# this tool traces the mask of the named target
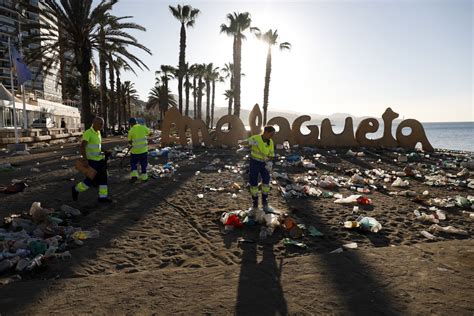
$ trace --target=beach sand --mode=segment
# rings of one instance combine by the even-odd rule
[[[374,201],[373,207],[360,209],[360,214],[377,218],[384,228],[377,234],[344,229],[340,223],[351,216],[352,206],[336,205],[333,198],[283,199],[276,186],[272,187],[270,200],[273,207],[289,214],[299,223],[315,226],[325,237],[304,237],[308,250],[283,245],[284,232],[280,229],[264,241],[258,241],[259,225],[226,233],[219,220],[222,212],[248,208],[250,203],[245,174],[231,172],[224,167],[242,162],[242,156],[233,150],[213,149],[194,150],[196,159],[178,161],[179,168],[171,178],[150,179],[147,183],[128,184],[128,168],[120,169],[118,160],[111,161],[109,169],[109,191],[115,203],[111,205],[99,205],[96,201],[97,193],[94,188],[81,195],[78,202],[71,202],[70,187],[83,177],[72,167],[77,156],[77,144],[66,144],[32,151],[31,155],[13,157],[3,154],[0,159],[18,166],[14,171],[0,173],[0,184],[7,184],[10,180],[27,178],[28,188],[23,192],[11,195],[0,195],[0,216],[28,211],[33,201],[40,201],[44,207],[58,208],[65,203],[81,210],[85,214],[74,220],[74,225],[87,229],[99,228],[101,238],[86,240],[83,246],[71,250],[72,259],[49,262],[46,269],[26,276],[20,281],[0,286],[0,304],[2,313],[52,314],[170,314],[174,313],[259,314],[383,313],[388,314],[461,314],[472,315],[474,254],[471,236],[474,230],[471,220],[463,215],[458,207],[447,210],[447,220],[440,223],[467,230],[468,236],[443,234],[437,242],[428,242],[419,232],[431,225],[414,220],[413,211],[420,205],[408,197],[390,195],[376,191],[368,196]],[[346,157],[343,149],[336,154],[320,149],[324,164],[317,163],[316,174],[346,175],[345,170],[353,168],[364,169],[378,167],[387,170],[401,171],[407,163],[395,162],[395,152],[380,150],[364,157]],[[432,197],[448,197],[474,195],[474,190],[455,187],[432,187],[410,178],[410,189],[418,192],[429,191]],[[293,177],[307,173],[303,167],[282,168],[276,165],[275,171],[284,171]],[[334,250],[349,242],[357,242],[359,249],[330,254]],[[110,138],[103,144],[106,149],[118,144],[125,145],[124,139]],[[422,160],[424,164],[436,164],[440,157],[440,152]],[[243,187],[241,193],[229,190],[234,181]],[[256,240],[256,243],[238,244],[239,237]],[[227,192],[212,192],[204,188],[225,187]],[[161,158],[149,158],[152,164],[166,162]],[[355,193],[346,189],[338,189],[345,196]],[[41,172],[31,173],[33,167],[39,168]],[[204,198],[198,199],[196,194],[204,194]]]

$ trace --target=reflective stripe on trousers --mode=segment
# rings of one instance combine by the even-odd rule
[[[76,191],[80,193],[85,191],[90,188],[88,187],[90,186],[87,186],[84,182],[80,182],[76,184],[75,189]]]
[[[108,195],[108,186],[106,185],[99,185],[99,197],[102,198],[106,198]]]

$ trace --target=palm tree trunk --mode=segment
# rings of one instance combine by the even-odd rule
[[[232,96],[229,96],[228,107],[228,114],[231,115],[232,113],[233,99],[233,95]],[[234,77],[232,73],[230,80],[230,90],[232,91],[232,95],[233,94],[234,88]]]
[[[182,91],[183,81],[185,62],[186,37],[186,35],[185,26],[183,22],[181,25],[180,36],[180,51],[179,60],[178,81],[178,102],[179,110],[181,114],[183,113],[182,100]]]
[[[214,119],[215,101],[215,80],[213,80],[212,83],[212,96],[211,113],[211,130],[213,127]]]
[[[193,81],[193,110],[194,108],[193,117],[195,120],[197,117],[197,85],[196,87],[197,82],[196,82],[197,80],[196,76],[194,76]]]
[[[107,98],[106,75],[106,62],[104,54],[99,54],[100,79],[100,100],[101,108],[100,113],[104,119],[104,136],[107,136],[108,132],[108,111]]]
[[[241,50],[242,42],[241,35],[237,34],[235,38],[234,45],[234,78],[235,82],[234,83],[235,87],[234,92],[234,115],[240,117],[240,112],[241,102],[240,97],[241,91]]]
[[[118,125],[119,129],[123,126],[122,121],[123,123],[123,115],[122,117],[123,112],[122,103],[123,103],[122,96],[122,85],[121,83],[119,70],[117,68],[116,75],[116,87],[117,103]]]
[[[210,80],[208,79],[206,79],[206,117],[206,125],[209,129],[210,125],[210,95],[211,91]]]
[[[125,117],[126,116],[127,100],[126,96],[124,94],[122,98],[122,103],[121,108],[123,112],[123,117],[122,115],[123,121],[123,126],[126,126],[126,123],[127,121]]]
[[[185,79],[186,77],[185,84],[185,92],[186,96],[185,105],[185,116],[189,116],[189,89],[189,75],[187,71],[186,70],[186,74]]]
[[[114,92],[115,88],[114,71],[113,65],[109,60],[109,82],[110,88],[109,93],[109,97],[111,112],[111,120],[112,130],[115,130],[115,126],[117,122],[116,117],[117,115],[116,110],[117,110],[115,94]]]
[[[198,102],[197,109],[197,119],[202,119],[202,91],[203,85],[202,78],[200,75],[198,82],[198,99],[197,104]]]
[[[127,97],[128,113],[128,117],[130,118],[132,117],[131,106],[130,93],[131,92],[127,91]],[[129,127],[130,129],[130,126]]]
[[[269,97],[269,92],[270,78],[272,65],[271,64],[271,47],[269,44],[268,49],[266,64],[266,70],[264,88],[264,95],[263,110],[264,114],[263,119],[263,125],[266,125],[267,121],[267,113]]]
[[[89,73],[91,69],[91,61],[92,55],[90,50],[86,48],[82,48],[81,57],[82,55],[82,61],[78,70],[79,70],[81,77],[81,112],[84,122],[84,126],[86,130],[92,125],[93,117],[91,112],[90,97],[90,86]]]

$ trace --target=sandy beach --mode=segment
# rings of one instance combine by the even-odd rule
[[[129,184],[127,164],[121,169],[117,158],[109,163],[109,185],[114,204],[103,206],[96,202],[96,191],[92,189],[81,195],[78,202],[71,202],[70,186],[82,176],[72,167],[78,155],[75,143],[34,150],[25,156],[2,155],[2,161],[12,163],[14,170],[0,173],[0,183],[5,186],[13,179],[24,179],[29,186],[21,193],[0,196],[0,215],[4,217],[14,213],[27,212],[33,202],[38,201],[45,207],[58,208],[64,203],[80,210],[84,214],[72,220],[71,224],[85,230],[99,229],[100,238],[85,240],[82,246],[70,247],[72,258],[51,260],[41,269],[21,275],[21,280],[10,283],[13,273],[3,274],[0,289],[0,305],[5,314],[85,314],[189,314],[194,312],[216,314],[319,314],[323,313],[442,314],[451,313],[472,315],[473,281],[472,221],[459,206],[443,208],[447,218],[438,224],[444,227],[450,225],[465,231],[465,235],[434,233],[437,242],[428,241],[420,232],[434,224],[417,221],[413,211],[428,202],[410,197],[389,194],[402,188],[381,189],[383,183],[375,182],[379,188],[366,195],[374,202],[372,206],[360,206],[358,214],[352,214],[353,206],[336,204],[333,197],[282,198],[279,181],[272,185],[271,203],[275,209],[288,214],[298,223],[316,228],[325,235],[321,237],[305,236],[296,240],[306,243],[307,249],[283,244],[288,233],[280,226],[266,240],[259,240],[260,224],[226,232],[220,218],[224,211],[246,210],[250,205],[244,154],[231,149],[197,149],[175,162],[176,171],[173,176],[150,180],[146,183]],[[363,157],[347,155],[347,150],[331,151],[321,149],[309,153],[299,149],[293,152],[310,159],[315,165],[314,169],[297,166],[276,165],[275,172],[287,172],[292,182],[303,176],[321,177],[330,175],[340,180],[350,178],[357,168],[361,171],[379,168],[388,172],[400,172],[409,164],[417,166],[423,175],[432,166],[442,166],[442,161],[453,161],[453,155],[438,152],[406,162],[396,158],[407,153],[381,150],[366,151]],[[429,191],[429,198],[442,198],[473,195],[474,190],[460,186],[428,186],[422,178],[402,177],[410,182],[409,189],[418,192]],[[345,229],[341,222],[356,219],[359,215],[377,218],[383,229],[377,233]],[[105,150],[124,144],[124,140],[114,136],[104,143]],[[333,190],[319,189],[346,196],[357,193],[343,187]],[[330,253],[345,244],[357,242],[357,249],[347,249],[341,253]],[[149,159],[152,165],[167,163],[163,157]],[[459,167],[446,173],[458,173],[464,160],[458,158]],[[232,188],[233,182],[243,187],[240,191]],[[278,150],[281,156],[290,155],[283,150]],[[255,242],[239,243],[239,238]],[[30,172],[35,166],[41,172]]]

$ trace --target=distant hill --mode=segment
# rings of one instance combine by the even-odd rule
[[[358,126],[359,122],[366,118],[373,117],[371,116],[366,116],[358,117],[350,114],[344,113],[336,113],[329,115],[325,115],[300,113],[291,111],[286,112],[280,111],[268,111],[268,119],[278,116],[284,117],[288,120],[291,125],[294,120],[298,117],[304,115],[308,115],[311,117],[311,121],[305,123],[305,125],[312,124],[316,125],[320,125],[323,119],[327,118],[330,119],[331,123],[337,125],[343,125],[347,117],[353,117],[354,126]],[[221,117],[227,114],[228,109],[223,107],[215,107],[215,123]],[[251,111],[246,109],[241,109],[241,113],[240,116],[244,124],[244,125],[248,125],[248,118]],[[379,117],[375,117],[373,118],[382,119]]]

